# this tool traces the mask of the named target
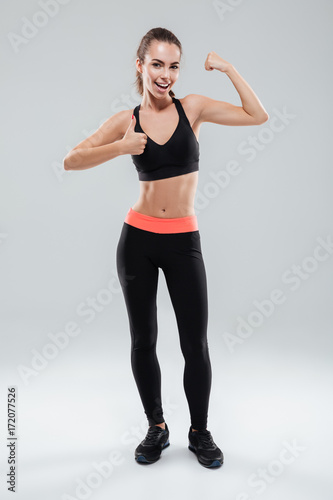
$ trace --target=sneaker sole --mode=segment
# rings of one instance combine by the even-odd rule
[[[143,455],[138,455],[135,459],[138,463],[143,464],[150,464],[154,463],[159,460],[161,455],[156,459],[154,460],[149,460]],[[161,452],[167,447],[170,445],[169,438],[166,443],[163,446],[161,450]]]
[[[222,462],[219,460],[215,460],[210,464],[209,465],[204,463],[200,461],[198,456],[197,455],[198,462],[202,465],[207,468],[217,468],[223,465],[223,460]],[[189,444],[188,448],[194,453],[196,454],[196,448]]]

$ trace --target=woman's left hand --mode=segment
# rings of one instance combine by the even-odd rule
[[[220,57],[216,52],[212,51],[208,53],[205,63],[205,68],[207,71],[211,71],[214,69],[220,70],[220,71],[224,72],[228,70],[230,68],[231,64],[225,60]]]

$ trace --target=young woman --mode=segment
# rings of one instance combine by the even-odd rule
[[[208,54],[204,65],[207,71],[217,70],[228,75],[240,95],[242,107],[196,94],[190,94],[178,100],[171,89],[179,77],[182,47],[177,37],[168,30],[161,27],[149,30],[143,37],[137,50],[136,69],[136,87],[143,100],[134,110],[119,111],[104,122],[95,133],[77,145],[64,159],[64,169],[69,170],[80,170],[93,167],[121,155],[130,154],[137,171],[140,184],[140,195],[134,206],[129,209],[124,221],[116,252],[117,270],[127,309],[131,338],[131,366],[149,425],[146,437],[135,449],[135,458],[138,463],[148,464],[158,461],[163,449],[169,445],[169,428],[164,420],[161,398],[161,373],[156,353],[157,331],[157,314],[156,299],[159,268],[163,270],[178,325],[181,349],[185,362],[183,383],[191,418],[191,425],[188,433],[189,449],[195,453],[200,464],[206,467],[220,467],[223,462],[223,453],[215,443],[207,427],[208,409],[212,375],[207,338],[208,307],[207,300],[207,284],[197,219],[194,210],[194,199],[198,180],[199,158],[199,131],[202,123],[210,122],[222,125],[260,125],[270,117],[251,88],[232,65],[214,52]]]

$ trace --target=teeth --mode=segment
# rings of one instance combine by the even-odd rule
[[[167,88],[169,84],[160,84],[156,82],[157,84],[158,85],[164,88]]]

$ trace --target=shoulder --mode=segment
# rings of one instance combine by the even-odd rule
[[[204,101],[204,96],[197,94],[189,94],[184,97],[179,99],[178,99],[181,103],[183,106],[190,107],[193,109],[200,109]]]
[[[120,133],[120,135],[124,135],[131,121],[132,115],[134,112],[135,106],[134,106],[129,109],[125,109],[117,112],[115,113],[106,120],[103,124],[104,128],[116,127]]]
[[[130,109],[126,109],[119,111],[116,112],[108,118],[103,122],[104,125],[115,124],[121,125],[127,121],[131,116],[134,109],[134,107]]]
[[[200,117],[204,108],[207,103],[207,101],[210,99],[205,96],[198,94],[189,94],[179,100],[184,108],[186,114],[189,114],[193,116],[193,121],[200,121]]]

